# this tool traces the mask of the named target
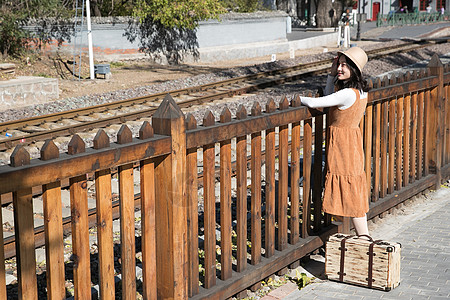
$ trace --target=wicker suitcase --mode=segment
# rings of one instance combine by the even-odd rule
[[[326,244],[326,255],[325,272],[328,279],[348,283],[359,285],[371,288],[389,291],[399,285],[400,279],[400,266],[401,244],[395,243],[379,240],[375,241],[369,236],[355,236],[342,234],[338,233],[331,236]]]

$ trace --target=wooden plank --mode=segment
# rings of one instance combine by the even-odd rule
[[[397,108],[396,131],[396,167],[395,165],[396,171],[396,190],[400,190],[402,186],[402,179],[403,163],[402,156],[403,150],[402,152],[403,129],[403,97],[399,97],[397,100]]]
[[[388,142],[389,146],[389,151],[388,149],[389,154],[388,169],[388,194],[394,193],[395,175],[395,159],[396,153],[395,149],[396,139],[395,123],[396,117],[396,99],[390,99],[389,102],[389,140]]]
[[[236,147],[236,170],[237,192],[237,231],[236,229],[237,237],[237,271],[241,272],[246,269],[247,265],[247,172],[246,149],[246,136],[237,138]]]
[[[409,168],[410,172],[409,177],[410,183],[414,182],[416,178],[416,172],[417,166],[416,168],[417,154],[417,97],[418,97],[417,93],[413,93],[411,96],[411,135],[410,162],[410,166]]]
[[[369,199],[368,200],[370,201],[371,190],[372,186],[372,133],[373,127],[372,129],[373,115],[373,105],[368,105],[365,112],[365,126],[364,124],[365,130],[364,138],[365,160],[365,170],[367,179],[367,183]]]
[[[388,167],[388,129],[388,101],[384,101],[381,105],[381,123],[380,121],[381,126],[380,130],[381,134],[381,141],[380,146],[381,150],[380,155],[381,155],[380,160],[381,171],[380,172],[380,196],[381,198],[386,196],[388,184],[388,171],[387,173]]]
[[[133,299],[136,295],[136,275],[135,261],[136,257],[135,252],[135,244],[134,199],[134,191],[133,168],[132,164],[127,164],[119,167],[119,189],[120,205],[121,255],[122,295],[123,299]]]
[[[6,280],[5,259],[4,239],[2,237],[0,240],[0,299],[7,299]],[[3,220],[2,213],[0,213],[0,224],[3,224]]]
[[[188,295],[188,286],[186,278],[188,269],[187,240],[187,211],[185,206],[186,184],[186,127],[184,115],[171,96],[167,95],[151,119],[155,134],[162,134],[171,136],[171,150],[169,155],[155,159],[155,185],[156,213],[157,267],[157,288],[158,298],[164,299],[169,298],[186,299]]]
[[[423,167],[424,161],[423,157],[424,149],[424,116],[425,112],[424,105],[424,99],[425,93],[422,91],[418,93],[418,118],[417,125],[418,129],[417,138],[417,178],[415,179],[419,179],[423,177],[423,172],[424,168]]]
[[[373,186],[371,198],[371,202],[375,202],[379,199],[380,183],[380,160],[381,128],[381,103],[376,103],[374,106],[373,129],[373,165],[372,169],[373,173]]]
[[[102,299],[115,299],[114,269],[113,230],[112,206],[111,173],[110,169],[95,172],[96,207],[97,211],[97,238],[99,262],[99,282],[100,294]]]
[[[450,84],[446,86],[445,91],[446,91],[445,98],[446,99],[445,104],[445,108],[444,110],[446,114],[445,117],[445,127],[444,131],[445,135],[445,150],[444,148],[445,157],[443,161],[443,165],[449,164],[450,162]]]
[[[14,226],[16,238],[17,271],[18,279],[18,295],[19,299],[38,299],[37,290],[36,268],[33,230],[34,226],[33,211],[32,198],[31,189],[25,189],[13,193],[14,217]]]
[[[63,233],[62,220],[61,187],[60,182],[50,183],[51,184],[44,185],[43,201],[46,247],[47,295],[49,299],[62,299],[65,297],[64,256]]]
[[[265,257],[270,258],[275,252],[275,129],[266,130],[265,141],[265,172],[266,170],[265,179],[265,194],[266,200],[265,223]]]
[[[277,213],[278,223],[278,229],[277,250],[281,251],[286,248],[288,241],[288,224],[287,220],[288,188],[288,134],[289,134],[287,126],[280,126],[279,129],[279,143],[278,172],[279,176],[278,181],[278,208]]]
[[[251,264],[255,265],[261,262],[261,246],[262,241],[261,230],[261,171],[261,157],[262,149],[261,132],[258,132],[251,135]],[[256,116],[261,114],[261,108],[258,102],[255,102],[252,108],[252,116]]]
[[[74,299],[78,300],[89,299],[91,298],[91,293],[90,256],[88,215],[87,192],[87,186],[86,175],[70,178],[70,191],[72,226],[72,241],[74,264]]]
[[[141,205],[141,226],[142,270],[143,293],[144,299],[157,299],[156,258],[156,220],[155,197],[155,184],[154,163],[151,159],[140,161],[140,183]]]
[[[303,194],[302,213],[302,238],[307,238],[310,233],[311,211],[310,202],[311,204],[311,177],[312,155],[312,120],[310,119],[304,121],[304,131],[303,154]]]
[[[57,181],[43,186],[43,201],[44,221],[46,260],[47,297],[50,299],[63,299],[65,295],[64,258],[63,232],[62,219],[61,188],[61,182]],[[45,160],[57,159],[59,156],[59,149],[52,140],[47,140],[42,147],[40,152],[41,156],[40,159]]]
[[[221,231],[221,279],[224,280],[231,278],[232,272],[232,228],[231,197],[231,140],[222,141],[220,145],[220,209]],[[226,118],[223,113],[221,117],[221,122],[230,121],[230,117]]]
[[[425,92],[424,99],[424,135],[425,133],[424,140],[424,151],[423,155],[424,163],[423,169],[424,167],[424,176],[427,176],[430,172],[430,163],[429,159],[430,153],[431,146],[432,147],[430,137],[431,134],[430,123],[432,120],[431,113],[431,103],[430,90],[426,90]]]
[[[187,237],[188,267],[188,293],[190,297],[199,293],[199,266],[198,243],[198,179],[197,156],[197,148],[193,148],[191,149],[187,149],[186,162],[186,177],[187,183],[186,187],[187,215]],[[196,120],[192,114],[186,116],[186,126],[187,130],[196,128],[197,126]]]
[[[314,170],[314,174],[312,195],[312,199],[314,210],[313,228],[315,232],[321,231],[322,226],[322,192],[323,188],[322,183],[322,177],[323,173],[322,171],[323,163],[322,159],[323,155],[323,134],[316,134],[323,131],[323,123],[324,121],[323,116],[317,116],[315,119],[315,127],[314,129],[316,133],[314,137],[314,161],[313,166]]]
[[[216,284],[216,235],[215,231],[216,227],[215,212],[216,211],[215,206],[215,157],[214,144],[211,144],[203,146],[203,189],[204,211],[204,246],[205,256],[204,260],[205,274],[205,288],[210,288]],[[214,117],[209,110],[203,120],[203,126],[206,127],[214,124]]]
[[[291,189],[290,200],[291,204],[290,219],[290,238],[289,240],[290,244],[295,245],[299,241],[300,237],[299,217],[300,213],[299,209],[300,201],[300,170],[301,132],[301,127],[300,122],[292,123],[291,138]]]
[[[411,123],[411,94],[406,94],[404,98],[404,109],[403,142],[403,179],[402,181],[404,186],[408,185],[410,181],[409,180],[410,168],[409,170],[410,164],[410,145]]]
[[[431,88],[432,108],[432,128],[430,128],[432,140],[430,142],[432,146],[431,150],[429,154],[430,166],[433,167],[434,171],[437,174],[435,188],[438,189],[441,184],[442,176],[441,171],[443,154],[445,121],[444,120],[444,78],[444,70],[443,65],[436,52],[432,57],[428,65],[429,70],[431,75],[437,77],[438,81],[435,88]]]

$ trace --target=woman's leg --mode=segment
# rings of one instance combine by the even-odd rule
[[[357,235],[369,235],[368,227],[367,222],[367,217],[366,215],[363,217],[356,217],[352,218],[353,224],[355,228]]]

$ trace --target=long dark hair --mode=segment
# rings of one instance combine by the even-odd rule
[[[345,56],[347,65],[349,67],[351,75],[349,80],[337,80],[336,84],[335,85],[338,91],[339,90],[346,88],[352,88],[356,89],[360,91],[368,92],[369,88],[367,82],[364,78],[356,65],[352,60]]]

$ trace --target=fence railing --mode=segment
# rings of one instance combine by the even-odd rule
[[[396,13],[382,14],[378,14],[377,19],[377,27],[386,26],[400,26],[410,24],[424,24],[440,22],[446,21],[450,20],[450,13],[446,12],[443,14],[439,12],[432,13],[422,12],[416,12],[414,13]]]
[[[12,154],[10,166],[0,166],[0,194],[12,193],[13,200],[19,299],[38,299],[38,293],[46,293],[49,299],[61,299],[67,295],[66,280],[74,284],[74,299],[90,299],[94,276],[102,299],[113,299],[118,294],[124,299],[135,299],[138,292],[146,299],[166,298],[195,299],[210,297],[226,299],[249,287],[257,288],[262,280],[284,268],[298,263],[299,259],[321,246],[328,235],[340,230],[349,231],[348,218],[343,224],[332,222],[331,216],[321,213],[321,200],[323,176],[324,135],[326,111],[308,109],[300,104],[299,98],[283,99],[277,104],[271,99],[263,110],[258,102],[248,112],[242,105],[236,110],[234,119],[228,108],[221,112],[219,123],[210,111],[205,115],[202,125],[197,125],[193,115],[184,116],[172,98],[168,94],[152,119],[152,126],[145,121],[136,139],[126,125],[121,128],[114,144],[103,130],[99,131],[91,148],[86,148],[82,139],[76,135],[71,140],[67,153],[60,154],[53,141],[47,141],[41,151],[41,158],[31,160],[27,151],[19,145]],[[373,82],[366,113],[361,125],[364,138],[366,172],[370,190],[370,218],[387,211],[401,202],[430,187],[438,188],[442,179],[450,175],[449,99],[450,85],[450,71],[435,55],[425,71]],[[32,187],[43,186],[47,287],[38,287],[33,230],[33,202]],[[71,262],[64,262],[64,252],[61,204],[61,181],[68,178],[69,182],[72,228]],[[114,242],[111,193],[112,169],[117,170],[119,186],[120,216],[120,241]],[[95,198],[97,211],[96,232],[97,252],[91,253],[87,203],[89,198]],[[0,262],[0,298],[6,299],[5,264]],[[140,200],[142,218],[135,220],[135,198]],[[89,179],[86,174],[93,174],[94,190],[88,190]],[[114,246],[120,247],[120,259],[114,257]],[[133,169],[138,164],[139,178],[134,178]],[[135,224],[141,225],[140,236],[136,237]],[[136,267],[142,268],[142,277],[136,278]],[[136,183],[140,188],[140,195],[133,194]],[[5,255],[1,239],[0,255]]]

